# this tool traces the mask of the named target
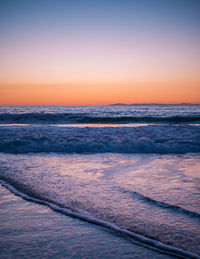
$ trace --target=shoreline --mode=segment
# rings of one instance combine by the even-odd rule
[[[77,256],[81,257],[94,258],[94,257],[101,258],[129,258],[133,257],[136,258],[174,258],[174,256],[169,256],[133,243],[109,231],[82,221],[61,214],[51,210],[45,206],[23,200],[22,198],[18,197],[0,185],[0,192],[2,199],[0,203],[0,208],[1,214],[0,219],[2,227],[0,231],[2,243],[1,244],[0,254],[1,258],[18,258],[22,256],[28,257],[45,258],[49,258],[50,256],[66,258],[76,258]]]

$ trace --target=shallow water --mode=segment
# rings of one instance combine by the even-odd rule
[[[158,259],[165,258],[174,258],[138,245],[117,235],[109,231],[74,218],[64,216],[64,215],[57,213],[44,206],[29,202],[26,201],[12,194],[6,189],[0,186],[0,194],[1,198],[0,203],[0,256],[2,259],[13,258],[106,258],[154,258]]]
[[[51,153],[45,154],[28,154],[22,155],[4,154],[2,153],[0,157],[0,178],[11,184],[21,191],[35,198],[48,201],[81,214],[111,223],[119,227],[166,244],[181,248],[196,253],[200,253],[199,247],[200,239],[199,225],[200,221],[200,212],[199,199],[200,195],[199,186],[199,173],[200,155],[144,155],[94,154],[96,155],[60,154]]]

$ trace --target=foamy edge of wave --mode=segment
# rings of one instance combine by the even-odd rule
[[[10,191],[16,195],[28,201],[34,202],[43,205],[47,206],[53,210],[71,217],[77,218],[84,221],[106,228],[123,235],[127,237],[132,238],[145,244],[155,249],[160,252],[182,258],[187,258],[200,259],[198,255],[182,249],[168,245],[165,244],[159,241],[154,240],[127,230],[105,221],[83,214],[76,212],[74,212],[66,208],[61,207],[54,203],[48,201],[35,198],[32,197],[24,193],[17,189],[12,185],[1,179],[0,178],[0,183]]]

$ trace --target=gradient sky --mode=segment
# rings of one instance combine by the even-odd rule
[[[108,104],[117,102],[132,103],[176,103],[185,102],[200,103],[200,0],[86,0],[0,0],[0,105],[93,105]]]

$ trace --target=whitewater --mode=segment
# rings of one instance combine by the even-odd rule
[[[199,171],[200,159],[200,105],[114,105],[110,106],[78,106],[52,107],[0,107],[0,181],[2,185],[17,195],[29,201],[41,204],[61,213],[111,230],[129,239],[162,253],[181,258],[200,258],[200,252],[199,248],[200,238],[199,226],[200,220],[200,175]]]

